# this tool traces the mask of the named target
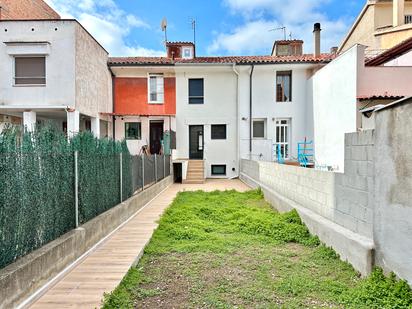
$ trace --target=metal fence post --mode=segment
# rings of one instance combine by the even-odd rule
[[[164,176],[163,178],[166,178],[166,155],[163,155],[163,162],[164,174],[163,172]]]
[[[144,190],[145,180],[145,172],[144,161],[144,157],[145,157],[143,153],[142,158],[142,190]]]
[[[79,209],[78,184],[79,183],[78,178],[78,151],[75,151],[74,154],[74,160],[75,178],[75,227],[78,228],[79,224]]]
[[[158,177],[157,172],[157,154],[154,155],[155,159],[155,163],[154,161],[155,165],[154,163],[155,175],[155,183],[157,183],[157,175]]]
[[[123,166],[122,157],[122,153],[120,153],[120,201],[122,204],[123,200],[123,191],[122,193],[123,185],[123,172],[122,170]]]

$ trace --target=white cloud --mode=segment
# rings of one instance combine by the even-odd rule
[[[46,2],[58,11],[63,18],[76,18],[109,52],[113,56],[162,56],[166,53],[162,50],[156,50],[144,48],[138,44],[131,44],[125,41],[132,30],[137,29],[145,30],[151,27],[139,17],[128,13],[119,8],[113,0],[81,0],[77,1],[69,0],[46,0]]]
[[[243,21],[242,25],[232,30],[221,33],[217,33],[213,43],[207,48],[210,54],[222,53],[251,54],[261,53],[270,54],[274,40],[283,39],[283,33],[281,30],[271,31],[268,30],[284,26],[287,28],[287,39],[291,33],[293,39],[301,39],[305,41],[304,50],[308,53],[312,52],[313,46],[312,32],[314,23],[319,21],[322,25],[322,41],[321,45],[323,51],[329,51],[330,47],[338,45],[341,39],[349,27],[348,21],[343,18],[332,20],[321,11],[323,5],[331,0],[223,0],[233,14],[241,15]]]

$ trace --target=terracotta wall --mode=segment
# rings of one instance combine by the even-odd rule
[[[60,15],[56,12],[48,5],[42,0],[0,0],[0,20],[23,19],[60,19]]]
[[[164,104],[148,104],[148,83],[147,78],[115,78],[115,106],[114,111],[116,114],[127,115],[176,115],[176,81],[174,77],[166,78],[164,80],[165,101]]]

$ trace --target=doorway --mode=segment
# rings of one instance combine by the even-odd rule
[[[204,129],[203,125],[193,125],[189,126],[189,159],[199,160],[203,160],[204,156]]]
[[[150,121],[150,142],[149,140],[150,146],[150,153],[153,154],[161,154],[163,136],[163,132],[164,132],[163,128],[164,126],[163,121]]]

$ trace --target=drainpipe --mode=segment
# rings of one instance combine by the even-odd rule
[[[239,73],[236,68],[236,63],[233,63],[232,69],[234,73],[235,73],[237,78],[236,81],[236,109],[237,129],[237,139],[236,143],[237,157],[237,165],[238,169],[237,171],[238,177],[240,174],[240,119],[239,121],[240,114],[239,116],[240,109],[240,105],[239,86]]]
[[[249,153],[250,161],[252,158],[252,127],[253,123],[252,121],[253,95],[253,76],[255,65],[253,64],[251,65],[250,80],[250,93],[249,112],[249,132],[250,136],[249,141]]]
[[[114,114],[115,108],[115,75],[112,70],[110,66],[108,66],[109,70],[111,74],[112,80],[112,110],[113,114],[112,119],[112,135],[114,141],[115,139],[115,123],[116,119]]]

